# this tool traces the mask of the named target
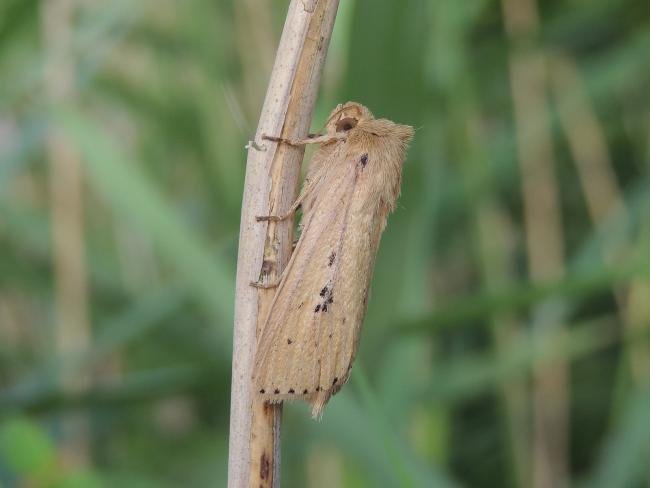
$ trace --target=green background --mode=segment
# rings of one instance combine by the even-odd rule
[[[321,127],[332,106],[350,100],[361,102],[376,114],[418,129],[404,169],[402,197],[382,239],[359,355],[349,384],[331,401],[321,422],[312,422],[304,404],[285,405],[282,444],[282,486],[545,486],[539,472],[554,474],[566,485],[616,487],[648,486],[650,448],[650,172],[650,11],[647,2],[631,0],[535,0],[514,2],[486,0],[342,0],[312,127]],[[288,2],[208,0],[79,1],[70,23],[61,22],[37,0],[0,1],[0,486],[226,486],[234,276],[247,141],[254,133]],[[83,254],[76,257],[86,264],[87,292],[79,301],[88,307],[91,341],[75,353],[61,353],[57,345],[57,256],[53,250],[52,158],[45,141],[55,130],[78,153],[83,187]],[[84,462],[68,464],[66,424],[71,418],[86,422]],[[541,246],[541,272],[532,273],[527,242],[561,242],[561,262],[552,264],[551,249]],[[51,98],[52,79],[65,70],[58,55],[71,61],[72,88],[60,98]],[[530,170],[538,213],[559,208],[559,226],[529,216],[531,187],[521,185]],[[63,53],[46,37],[46,21],[60,27],[71,42]],[[543,466],[543,432],[567,447],[550,453],[559,465]],[[533,427],[543,405],[553,405],[566,422],[552,420],[541,429]],[[537,11],[539,21],[515,32],[506,28],[508,19]],[[555,169],[545,180],[524,162],[533,160]],[[61,378],[87,377],[87,387],[64,389]],[[543,390],[540,376],[556,386]],[[606,210],[595,216],[594,202]]]

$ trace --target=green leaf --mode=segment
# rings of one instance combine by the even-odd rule
[[[641,391],[631,396],[620,420],[618,428],[611,433],[602,453],[601,460],[596,467],[589,485],[597,488],[624,487],[642,485],[643,473],[647,474],[647,461],[650,455],[650,391]]]
[[[53,488],[101,488],[105,486],[100,477],[92,471],[86,470],[76,470],[67,474],[60,482],[55,484]]]
[[[39,426],[26,418],[14,418],[6,421],[0,427],[0,461],[11,471],[19,475],[30,476],[38,475],[53,464],[55,452],[52,442]]]

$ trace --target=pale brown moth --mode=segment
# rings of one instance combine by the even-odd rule
[[[313,417],[320,417],[326,403],[348,379],[358,345],[361,326],[365,315],[370,282],[380,238],[400,192],[402,167],[408,146],[414,134],[413,127],[397,124],[385,119],[375,119],[367,108],[357,103],[349,102],[335,108],[328,119],[324,135],[300,141],[290,141],[264,136],[267,140],[297,145],[312,143],[321,144],[312,159],[301,194],[286,215],[258,217],[257,221],[286,219],[302,206],[301,233],[289,262],[281,277],[257,344],[252,381],[254,391],[270,402],[301,399],[310,403]]]

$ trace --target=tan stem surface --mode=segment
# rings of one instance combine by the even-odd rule
[[[588,91],[577,64],[568,56],[557,54],[552,59],[552,84],[558,107],[559,120],[575,164],[586,200],[588,212],[595,228],[601,225],[614,215],[623,222],[627,221],[628,217],[622,192],[619,187],[607,144],[605,132],[588,96]],[[621,318],[628,334],[639,327],[647,327],[650,322],[650,285],[645,278],[636,278],[627,285],[614,287],[613,291],[616,298]],[[650,381],[650,346],[647,341],[635,340],[629,350],[631,372],[633,379],[638,385],[647,385]],[[610,243],[603,251],[603,260],[612,267],[623,262],[630,255],[632,244],[622,237],[617,239],[610,239]],[[636,245],[640,247],[646,245],[649,228],[647,222],[642,228]]]
[[[504,19],[507,33],[513,47],[510,56],[510,76],[515,118],[518,158],[521,172],[528,267],[531,281],[541,283],[560,278],[564,273],[564,244],[558,184],[555,174],[552,137],[549,121],[545,53],[535,44],[539,31],[539,18],[536,0],[502,0]],[[569,462],[568,437],[568,366],[564,360],[558,360],[553,363],[537,367],[533,374],[532,409],[532,450],[533,454],[532,485],[537,488],[564,486],[567,482]],[[563,313],[560,307],[550,303],[533,310],[533,328],[536,335],[543,337],[554,332],[563,337]]]
[[[58,357],[65,358],[89,349],[90,337],[87,275],[86,271],[83,216],[83,180],[78,150],[57,127],[51,127],[48,132],[46,150],[48,163],[52,234],[56,320],[56,347]],[[63,104],[75,94],[75,73],[72,46],[73,22],[76,0],[51,0],[42,4],[41,17],[46,58],[44,70],[45,92],[49,103],[53,106]],[[73,412],[62,417],[60,450],[63,464],[69,468],[77,468],[87,464],[90,444],[88,418],[79,412]],[[91,379],[86,372],[63,372],[60,378],[63,390],[75,392],[88,386]]]

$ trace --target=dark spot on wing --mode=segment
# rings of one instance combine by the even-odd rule
[[[319,386],[317,386],[316,389],[317,392],[321,390],[321,387]]]
[[[338,382],[338,378],[336,376],[333,380],[333,384],[336,384]]]
[[[315,308],[314,312],[318,313],[320,311],[321,307],[320,303],[319,305],[318,303]]]
[[[328,266],[332,266],[334,262],[336,257],[336,253],[334,252],[332,252],[329,257],[328,260]]]
[[[327,312],[328,308],[328,304],[333,303],[333,290],[326,285],[320,292],[319,295],[324,299],[322,303],[317,306],[315,311],[318,312],[319,310],[323,312]]]
[[[275,394],[279,394],[280,393],[279,389],[276,388],[274,391]]]
[[[303,394],[307,394],[308,392],[307,388],[306,390],[305,388],[303,391]]]
[[[294,394],[295,392],[296,391],[292,388],[288,390],[289,395],[290,394]]]
[[[363,167],[365,167],[368,161],[368,154],[366,153],[361,156],[360,161]]]
[[[291,345],[293,341],[291,340],[293,339],[288,338],[287,340],[287,344],[290,345]]]
[[[260,389],[259,392],[260,394],[264,394],[265,392],[265,390],[264,389]]]

